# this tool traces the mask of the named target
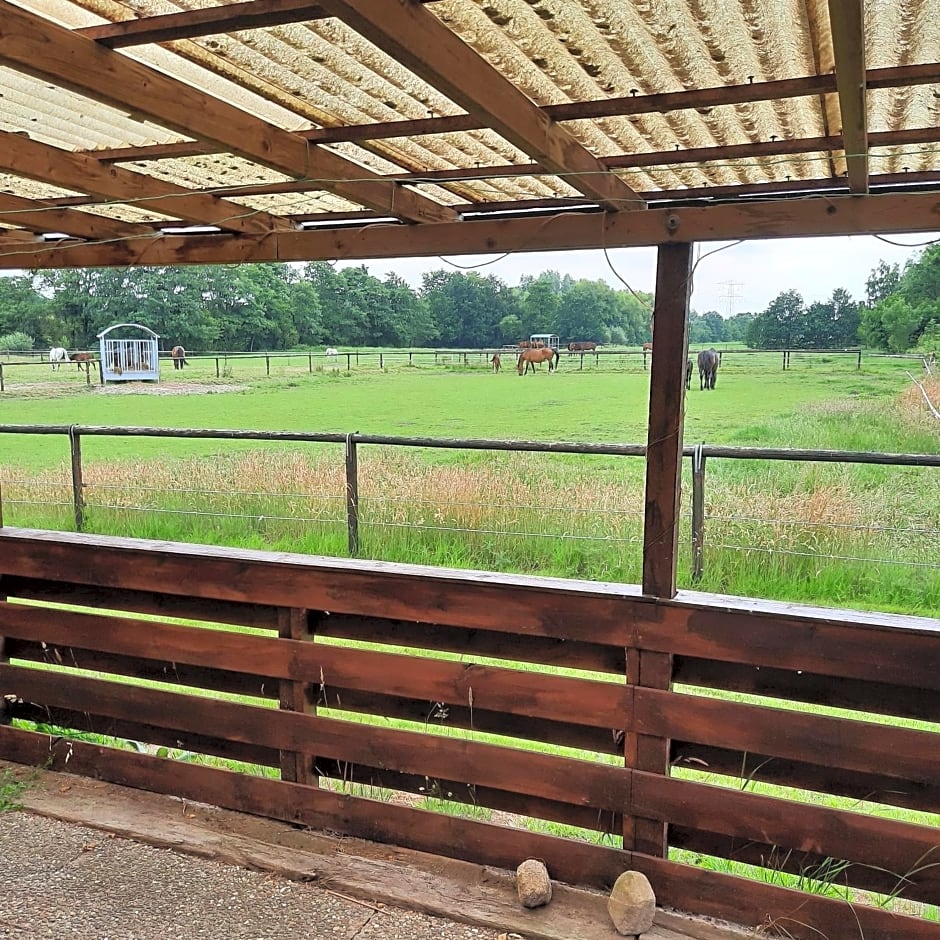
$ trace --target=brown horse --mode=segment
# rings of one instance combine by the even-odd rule
[[[184,347],[180,345],[175,345],[171,351],[171,355],[174,365],[174,369],[181,369],[188,364]]]
[[[596,350],[598,343],[590,341],[584,341],[580,342],[570,342],[567,347],[570,352],[592,352]]]
[[[494,373],[499,373],[501,366],[501,361],[499,353],[494,353],[490,361],[492,365]]]
[[[652,342],[646,342],[642,344],[642,350],[645,352],[652,352],[653,346]]]
[[[72,356],[72,361],[76,362],[78,370],[88,372],[93,367],[97,369],[97,364],[93,354],[88,352],[75,352]]]
[[[553,372],[559,365],[559,358],[558,351],[551,347],[525,349],[520,353],[517,364],[517,371],[520,376],[532,369],[533,374],[536,370],[536,365],[546,361],[549,365],[549,373]]]

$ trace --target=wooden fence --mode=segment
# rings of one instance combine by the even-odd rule
[[[0,681],[7,725],[0,727],[0,757],[490,865],[513,868],[525,857],[540,857],[557,880],[606,888],[628,867],[647,874],[661,904],[779,931],[779,936],[913,940],[940,937],[938,922],[779,886],[780,873],[822,873],[837,886],[940,904],[940,778],[940,653],[940,624],[933,620],[816,609],[691,593],[663,602],[629,586],[531,578],[7,528],[0,533]],[[764,880],[751,880],[668,859],[670,847],[758,865]],[[246,773],[172,756],[176,749],[247,764]],[[76,739],[60,729],[133,739],[137,750]],[[487,809],[514,814],[518,827],[486,822]],[[429,812],[428,796],[464,813]],[[913,822],[890,818],[897,806],[912,811]],[[872,813],[846,808],[864,799]],[[790,789],[758,792],[767,783]]]

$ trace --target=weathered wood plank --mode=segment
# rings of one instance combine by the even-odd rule
[[[940,697],[928,689],[864,680],[815,675],[805,670],[787,670],[764,666],[757,667],[677,655],[675,662],[674,681],[692,686],[733,691],[860,711],[930,721],[940,721]]]
[[[719,746],[865,773],[881,773],[905,781],[919,781],[928,784],[940,778],[940,735],[887,725],[723,701],[710,698],[637,688],[635,700],[636,727],[649,733],[705,744]]]
[[[171,762],[128,752],[119,752],[79,742],[60,742],[50,750],[47,737],[0,726],[0,752],[9,760],[61,769],[112,782],[323,829],[509,869],[525,857],[543,858],[553,876],[565,882],[609,888],[619,874],[629,868],[642,871],[651,879],[661,904],[762,927],[773,924],[785,927],[795,939],[816,940],[822,935],[841,936],[846,923],[846,906],[842,902],[606,847],[350,797],[297,784],[236,774],[214,768]],[[866,940],[938,940],[937,924],[859,905],[852,908],[852,916]]]
[[[924,781],[902,781],[884,774],[855,771],[848,774],[836,767],[818,765],[752,752],[747,752],[680,741],[673,741],[671,762],[675,766],[741,779],[742,783],[757,781],[922,811],[930,813],[940,813],[940,780]]]

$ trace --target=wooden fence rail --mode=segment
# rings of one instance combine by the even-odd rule
[[[859,904],[712,871],[674,860],[677,849],[757,865],[767,882],[829,870],[846,892],[872,892],[930,904],[940,904],[940,673],[940,623],[932,620],[809,608],[685,592],[669,602],[629,586],[508,576],[0,527],[0,691],[6,714],[0,728],[0,756],[238,809],[512,869],[526,856],[540,857],[557,879],[605,888],[627,867],[646,872],[663,904],[764,927],[778,925],[794,937],[843,936],[847,916],[867,940],[940,938],[940,923]],[[73,732],[132,739],[138,750],[82,741]],[[244,774],[201,763],[194,754],[243,763]],[[518,817],[518,827],[485,822],[491,809]],[[910,819],[892,818],[901,806]]]

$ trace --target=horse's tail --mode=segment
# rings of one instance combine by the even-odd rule
[[[554,368],[557,369],[560,367],[560,356],[558,348],[554,348]]]

